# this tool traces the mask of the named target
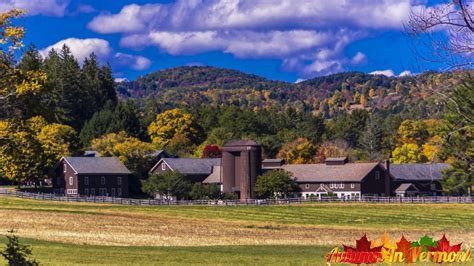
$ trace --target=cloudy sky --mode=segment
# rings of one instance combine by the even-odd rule
[[[108,62],[113,66],[115,77],[132,79],[155,70],[185,65],[208,65],[235,69],[269,78],[294,82],[298,80],[349,70],[397,75],[422,72],[431,69],[438,70],[440,66],[418,60],[412,51],[410,38],[404,33],[404,26],[411,11],[439,4],[440,0],[217,0],[11,0],[0,0],[0,12],[13,8],[20,8],[30,10],[23,22],[27,30],[26,43],[33,42],[45,55],[51,49],[67,44],[80,61],[91,52],[95,52],[102,62]]]

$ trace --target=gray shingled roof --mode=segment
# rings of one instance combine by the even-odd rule
[[[205,183],[217,184],[221,183],[221,166],[214,166],[213,169],[212,173],[202,182]]]
[[[342,165],[311,164],[295,164],[283,165],[283,169],[292,173],[296,179],[297,182],[359,182],[373,169],[379,164],[377,163],[350,163]]]
[[[132,174],[120,161],[117,157],[63,157],[63,160],[67,161],[70,166],[79,174]]]
[[[418,190],[418,188],[411,183],[403,183],[394,191],[399,192],[404,192],[408,191],[410,187],[414,188],[411,190]]]
[[[183,174],[196,175],[207,174],[211,174],[214,166],[221,166],[221,158],[205,158],[201,159],[197,158],[163,158],[162,160],[170,167],[174,170],[179,172]]]
[[[440,180],[442,177],[442,170],[450,166],[444,163],[435,163],[431,164],[390,164],[390,174],[393,176],[394,180],[407,180],[420,181],[427,180],[425,181]]]
[[[261,162],[266,163],[280,163],[284,162],[284,159],[265,159]]]

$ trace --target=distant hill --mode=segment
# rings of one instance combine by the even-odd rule
[[[120,83],[119,90],[121,94],[130,97],[140,97],[149,96],[157,91],[169,89],[231,89],[254,88],[259,90],[280,87],[292,87],[291,83],[280,81],[273,81],[252,74],[248,74],[235,70],[204,66],[186,66],[157,71],[138,78],[137,80]]]
[[[221,106],[236,106],[254,109],[275,107],[279,109],[288,107],[321,114],[328,117],[344,111],[351,111],[355,109],[386,109],[390,112],[404,112],[408,111],[429,115],[434,115],[441,112],[440,97],[436,92],[448,91],[459,83],[463,75],[474,74],[474,71],[438,72],[427,72],[416,76],[394,77],[389,77],[382,75],[372,75],[359,72],[345,72],[311,79],[295,84],[279,81],[275,81],[238,71],[213,67],[194,67],[180,67],[153,72],[134,81],[122,82],[118,84],[118,89],[122,97],[139,99],[155,109],[165,109],[175,107],[192,107],[204,105]]]

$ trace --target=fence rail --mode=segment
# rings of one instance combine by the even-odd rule
[[[217,206],[240,205],[268,205],[291,204],[320,203],[419,203],[474,203],[474,197],[450,197],[446,196],[414,197],[382,197],[366,196],[356,199],[328,198],[310,198],[306,199],[300,198],[278,199],[272,199],[262,200],[258,199],[238,200],[196,200],[176,201],[172,200],[142,199],[118,198],[114,197],[100,197],[66,196],[54,194],[33,193],[18,191],[9,191],[5,189],[0,189],[0,195],[13,196],[20,198],[55,201],[70,202],[82,202],[101,203],[150,206],[163,205],[213,205]]]

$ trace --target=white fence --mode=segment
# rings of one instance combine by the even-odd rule
[[[416,204],[429,203],[474,203],[474,197],[456,197],[440,196],[418,197],[382,197],[366,196],[356,199],[328,198],[310,198],[306,199],[300,198],[276,199],[269,199],[263,200],[259,199],[237,200],[192,200],[178,201],[168,200],[119,198],[113,197],[101,197],[65,196],[53,194],[32,193],[17,191],[9,191],[5,189],[0,189],[0,195],[13,196],[30,199],[70,202],[83,202],[102,203],[151,206],[160,205],[214,205],[218,206],[227,205],[267,205],[290,204],[325,203],[403,203],[412,203]]]

